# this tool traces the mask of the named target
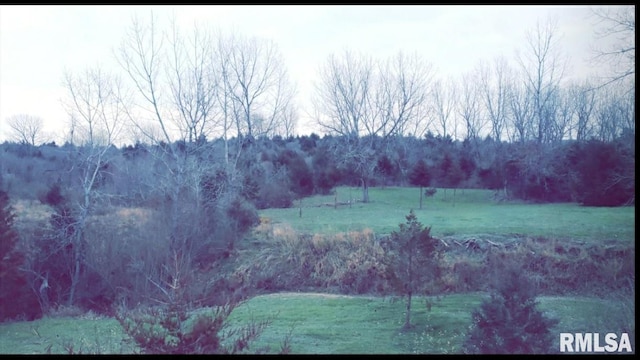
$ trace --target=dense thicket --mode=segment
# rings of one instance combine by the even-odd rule
[[[490,138],[479,141],[454,141],[429,134],[424,137],[372,138],[376,153],[371,160],[374,170],[368,180],[370,186],[432,186],[445,189],[466,188],[495,189],[503,198],[540,202],[577,202],[587,206],[618,206],[635,203],[635,134],[626,133],[610,142],[596,140],[563,142],[546,144],[533,141],[522,143],[495,142]],[[211,199],[225,187],[232,185],[240,189],[242,196],[258,208],[290,207],[295,199],[314,194],[326,194],[339,185],[362,186],[351,162],[344,161],[345,146],[339,137],[327,136],[321,138],[314,135],[272,139],[261,139],[240,154],[233,185],[228,183],[229,179],[219,162],[224,149],[222,141],[213,141],[207,149],[210,166],[219,170],[201,176],[200,185],[203,194]],[[6,142],[0,146],[5,190],[14,198],[35,200],[42,197],[54,184],[73,180],[65,169],[70,168],[69,155],[75,146],[43,145],[34,150],[29,145]],[[117,196],[111,201],[125,205],[145,206],[163,201],[157,185],[160,180],[152,175],[154,169],[161,168],[163,159],[148,155],[154,148],[139,143],[122,147],[110,158],[108,171],[99,184],[104,191]]]
[[[12,207],[9,202],[9,197],[6,192],[0,190],[0,320],[11,319],[20,316],[25,316],[31,319],[40,315],[39,307],[35,297],[28,285],[26,275],[24,271],[25,255],[23,249],[20,248],[19,236],[18,232],[14,229],[14,223],[15,215]]]

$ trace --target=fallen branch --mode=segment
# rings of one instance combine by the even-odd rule
[[[495,243],[489,240],[485,240],[490,244],[495,246],[499,246],[502,244]]]

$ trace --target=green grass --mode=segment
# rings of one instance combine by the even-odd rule
[[[250,349],[268,348],[270,353],[277,353],[286,337],[290,334],[291,352],[297,354],[397,354],[430,353],[435,354],[460,353],[462,344],[471,322],[471,313],[487,295],[482,293],[456,294],[432,298],[433,305],[429,313],[426,308],[424,298],[414,297],[412,315],[413,330],[403,331],[405,299],[399,298],[384,298],[295,293],[281,293],[254,297],[234,310],[229,319],[231,326],[241,326],[252,320],[273,319],[272,323],[252,345]],[[0,354],[45,354],[49,345],[51,354],[67,354],[64,343],[72,343],[76,352],[89,353],[134,353],[134,347],[122,340],[126,337],[116,319],[85,320],[70,318],[46,318],[35,321],[0,324]],[[551,332],[559,336],[559,332],[621,332],[624,319],[611,314],[621,314],[629,302],[586,297],[539,297],[539,308],[549,316],[559,318],[560,322]],[[626,317],[627,323],[633,323],[633,313]]]
[[[276,317],[271,325],[254,344],[254,348],[268,347],[272,353],[279,351],[280,345],[291,330],[292,334],[290,341],[292,353],[305,354],[395,354],[430,353],[436,354],[461,353],[462,344],[471,322],[471,313],[481,302],[486,295],[479,293],[447,295],[434,300],[431,312],[427,312],[423,297],[414,299],[412,317],[415,327],[408,331],[401,331],[404,320],[404,299],[393,302],[389,299],[360,297],[328,297],[323,295],[286,293],[255,297],[235,310],[230,317],[231,323],[240,324],[252,319],[264,319],[268,316]],[[562,332],[621,332],[621,324],[610,316],[623,306],[619,303],[598,298],[578,297],[539,297],[539,308],[549,316],[560,319],[560,323],[551,332],[558,335]]]
[[[493,192],[486,190],[456,190],[455,202],[452,189],[446,190],[446,200],[443,188],[439,189],[434,197],[424,199],[423,209],[419,209],[419,188],[370,188],[370,203],[357,203],[336,208],[316,205],[333,204],[334,196],[316,196],[303,199],[302,218],[298,208],[260,210],[260,216],[268,218],[275,224],[289,224],[297,231],[309,233],[335,233],[369,228],[379,234],[386,234],[397,229],[399,223],[403,223],[410,209],[414,209],[420,222],[427,226],[432,226],[432,233],[436,236],[468,234],[491,234],[502,235],[517,234],[596,241],[603,240],[620,240],[626,242],[635,242],[635,207],[604,208],[600,207],[584,207],[574,203],[538,204],[493,201]],[[338,201],[361,199],[361,191],[357,188],[339,187],[338,192]]]
[[[135,347],[127,341],[128,337],[117,320],[109,318],[89,319],[80,319],[67,317],[55,318],[45,318],[30,322],[0,323],[0,354],[69,354],[69,348],[64,346],[72,345],[74,354],[109,354],[134,353]]]

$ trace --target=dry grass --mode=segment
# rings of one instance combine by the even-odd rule
[[[52,207],[46,204],[42,204],[38,201],[34,200],[17,200],[12,204],[16,218],[16,222],[35,222],[48,221],[51,215],[54,211]]]
[[[125,229],[146,224],[154,217],[154,211],[150,209],[138,207],[113,207],[102,212],[106,215],[96,215],[90,216],[87,222],[88,226],[106,226],[112,229]],[[12,205],[16,217],[15,222],[18,229],[32,226],[36,228],[48,227],[51,215],[56,211],[52,207],[35,200],[17,200]]]

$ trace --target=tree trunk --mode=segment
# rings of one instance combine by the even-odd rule
[[[82,215],[78,224],[78,228],[72,237],[73,266],[72,271],[70,288],[68,302],[68,306],[73,306],[75,298],[75,294],[77,286],[79,282],[81,266],[82,252],[82,245],[81,245],[83,234],[83,230],[86,216]]]
[[[411,328],[411,324],[410,320],[411,316],[411,306],[412,296],[412,292],[410,289],[407,296],[406,312],[406,316],[405,323],[403,327],[404,329],[408,329]]]
[[[368,183],[365,178],[361,178],[363,193],[363,200],[362,198],[363,203],[367,203],[369,202]]]
[[[407,293],[406,317],[405,323],[403,329],[407,329],[411,328],[411,324],[410,320],[411,316],[411,306],[413,286],[413,269],[412,267],[413,253],[409,253],[409,265],[408,269],[409,273],[409,279]]]
[[[68,302],[68,306],[73,306],[75,293],[76,288],[79,281],[80,269],[80,249],[74,245],[74,266],[73,273],[71,281],[69,297]]]
[[[79,216],[77,224],[77,228],[73,234],[71,243],[73,255],[73,264],[68,302],[68,306],[73,306],[77,286],[79,282],[81,266],[81,261],[83,256],[82,252],[83,252],[82,240],[84,235],[84,228],[88,214],[90,203],[91,189],[95,181],[95,175],[93,179],[85,189],[84,194],[84,205]]]
[[[454,188],[453,191],[453,204],[452,204],[455,208],[455,200],[456,192],[456,188]]]
[[[507,180],[504,180],[504,198],[506,199],[508,198],[507,185]]]
[[[423,199],[423,187],[420,187],[420,209],[422,209]]]

